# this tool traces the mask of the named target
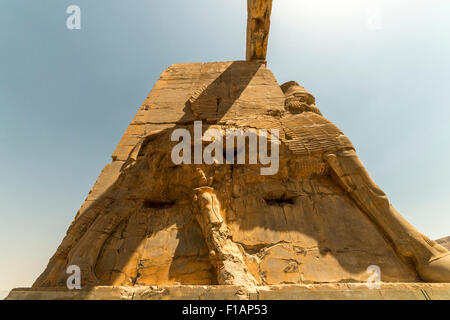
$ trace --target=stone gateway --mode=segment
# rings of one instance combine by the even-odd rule
[[[398,298],[445,298],[450,296],[450,253],[446,248],[426,237],[407,222],[394,208],[383,191],[372,179],[356,153],[356,149],[344,133],[325,117],[327,110],[320,110],[313,95],[295,81],[279,84],[265,62],[272,1],[248,0],[249,14],[247,61],[177,64],[164,71],[128,127],[112,156],[112,162],[105,167],[50,261],[31,289],[16,289],[10,295],[10,299],[38,298],[105,299],[186,299],[215,298],[219,299]],[[278,170],[272,175],[260,174],[266,164],[249,160],[256,150],[246,152],[244,161],[231,163],[214,161],[187,163],[172,161],[172,151],[179,141],[171,138],[174,132],[181,129],[191,137],[200,136],[210,129],[219,134],[234,130],[261,132],[278,132]],[[67,293],[67,266],[79,266],[83,291]],[[372,291],[365,286],[372,279],[368,267],[379,270],[380,285]],[[210,315],[215,311],[188,309],[189,315],[199,311]],[[195,129],[195,122],[203,122],[202,133]],[[202,149],[212,142],[199,139]],[[195,138],[188,140],[193,149]],[[241,151],[233,149],[235,156]]]

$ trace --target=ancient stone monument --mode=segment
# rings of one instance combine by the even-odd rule
[[[358,157],[351,142],[336,126],[323,116],[311,94],[293,80],[280,86],[265,65],[272,1],[248,0],[247,61],[177,64],[164,71],[126,131],[113,154],[111,163],[105,167],[47,267],[30,289],[15,289],[9,299],[32,298],[114,299],[209,298],[225,299],[344,298],[450,298],[450,278],[450,254],[447,249],[423,235],[402,218],[370,176]],[[204,151],[212,141],[225,141],[223,153],[215,150],[215,159],[227,159],[226,163],[212,162],[173,163],[173,150],[180,141],[172,136],[176,129],[185,129],[193,139],[189,146],[189,157]],[[277,173],[269,175],[260,174],[268,164],[250,160],[257,152],[249,146],[251,138],[271,144],[271,153],[278,152]],[[66,290],[67,267],[80,266],[83,291]],[[366,286],[369,266],[376,266],[380,269],[381,290],[370,291]],[[233,129],[242,131],[250,149],[244,153],[224,135]],[[213,140],[203,134],[207,131],[217,133]],[[200,150],[193,142],[200,141]],[[196,129],[201,121],[201,132]]]

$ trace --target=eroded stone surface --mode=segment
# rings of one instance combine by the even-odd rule
[[[23,289],[15,289],[8,295],[7,300],[322,300],[450,300],[450,284],[407,284],[403,283],[393,284],[381,284],[379,289],[370,289],[363,284],[341,284],[303,285],[281,285],[258,287],[250,293],[246,287],[232,286],[192,286],[188,285],[178,286],[157,286],[149,287],[145,286],[125,287],[96,287],[87,289],[70,291],[58,288]]]
[[[248,6],[247,38],[247,44],[246,59],[249,61],[265,61],[266,59],[267,50],[270,26],[270,19],[272,8],[272,0],[247,0]]]
[[[448,250],[422,235],[401,218],[369,176],[357,157],[353,146],[346,136],[320,113],[312,96],[294,82],[280,87],[272,73],[261,64],[254,62],[222,62],[174,65],[164,71],[128,128],[113,155],[113,161],[103,171],[43,274],[36,281],[33,288],[64,287],[67,279],[66,268],[70,265],[81,266],[83,286],[239,285],[248,288],[264,285],[365,282],[370,275],[365,270],[375,264],[381,268],[381,281],[388,282],[448,281]],[[278,174],[271,176],[260,175],[261,165],[238,164],[230,165],[175,165],[171,159],[171,150],[177,143],[170,140],[173,129],[184,128],[193,133],[193,121],[203,120],[204,129],[280,129],[280,160]]]

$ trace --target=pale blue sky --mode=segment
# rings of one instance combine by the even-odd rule
[[[246,0],[132,0],[128,1],[112,0],[0,0],[0,265],[0,290],[32,284],[58,246],[74,216],[138,108],[163,70],[173,63],[240,60],[245,56]],[[368,170],[399,211],[422,232],[434,238],[450,235],[450,152],[448,147],[450,135],[450,36],[450,2],[443,0],[370,0],[275,0],[268,56],[269,66],[280,83],[295,79],[316,96],[321,111],[350,137]],[[72,4],[81,6],[81,30],[68,31],[65,24],[67,7]],[[368,11],[379,7],[382,19],[379,30],[368,28]]]

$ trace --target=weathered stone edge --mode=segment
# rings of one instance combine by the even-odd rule
[[[382,283],[379,289],[369,289],[366,284],[356,283],[340,283],[336,284],[284,285],[265,286],[253,288],[233,286],[192,286],[188,285],[168,286],[109,287],[101,286],[86,289],[70,291],[64,288],[43,288],[39,289],[25,288],[18,288],[11,291],[5,300],[450,300],[450,283],[440,284],[412,283]]]

